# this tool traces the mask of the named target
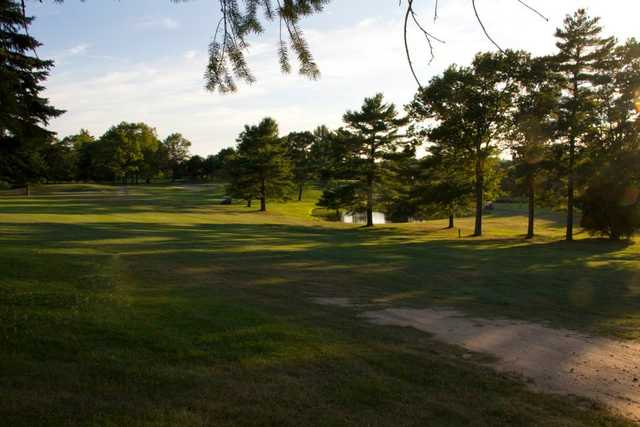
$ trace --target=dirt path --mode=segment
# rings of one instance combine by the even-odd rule
[[[391,309],[364,312],[362,316],[375,324],[411,327],[433,334],[437,339],[466,348],[471,351],[489,354],[496,357],[495,368],[504,372],[516,373],[532,380],[532,386],[541,391],[583,396],[602,403],[636,421],[640,421],[640,343],[628,343],[602,338],[591,337],[567,330],[554,329],[531,323],[508,320],[491,320],[465,317],[462,313],[450,310],[389,308]]]

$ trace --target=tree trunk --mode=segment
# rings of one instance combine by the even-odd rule
[[[483,164],[483,160],[480,153],[477,154],[475,169],[476,178],[475,186],[476,208],[475,221],[474,236],[478,237],[482,235],[482,220],[484,205],[484,181]]]
[[[300,183],[302,184],[299,184],[298,201],[302,201],[304,187],[304,183]]]
[[[366,216],[367,220],[366,227],[373,227],[374,223],[373,222],[373,177],[369,175],[367,185],[368,185],[367,192],[367,201]]]
[[[30,197],[31,195],[31,188],[30,183],[26,183],[25,193],[26,197]]]
[[[575,171],[574,173],[575,165],[575,136],[572,136],[570,143],[569,164],[568,181],[567,210],[566,239],[568,241],[573,241],[574,210],[574,189]]]
[[[265,212],[267,211],[266,200],[266,184],[263,178],[261,185],[261,189],[260,206],[260,210],[261,212]]]
[[[534,237],[535,205],[535,175],[531,174],[527,177],[528,193],[528,229],[526,238],[530,239]]]
[[[252,201],[253,200],[249,199],[247,201],[247,208],[251,208],[252,206]]]
[[[454,220],[454,215],[452,212],[449,216],[449,222],[448,229],[453,229],[455,227]]]

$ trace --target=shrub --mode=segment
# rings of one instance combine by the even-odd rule
[[[581,226],[593,235],[599,235],[606,236],[613,240],[618,240],[622,238],[631,238],[640,225],[640,206],[639,202],[640,190],[635,186],[630,185],[623,180],[605,179],[600,179],[590,185],[581,200],[583,213]]]

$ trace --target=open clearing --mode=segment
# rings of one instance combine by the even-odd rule
[[[11,426],[64,425],[192,426],[223,425],[628,425],[632,422],[588,400],[533,391],[526,382],[492,369],[481,353],[468,358],[469,351],[414,328],[374,325],[362,318],[361,312],[384,308],[441,310],[444,306],[476,318],[535,323],[588,336],[627,343],[640,338],[640,245],[593,240],[584,235],[571,245],[562,241],[561,215],[542,213],[538,238],[530,242],[521,239],[526,222],[521,206],[501,205],[486,219],[487,237],[458,239],[456,230],[444,230],[445,221],[378,227],[370,231],[353,225],[328,223],[309,216],[318,194],[310,191],[303,203],[273,204],[265,215],[239,205],[221,206],[216,203],[223,195],[222,186],[177,186],[132,186],[123,198],[121,188],[105,186],[53,186],[34,189],[34,197],[0,197],[0,421]],[[318,298],[340,299],[343,307],[316,304]],[[459,220],[464,237],[471,231],[471,220]]]

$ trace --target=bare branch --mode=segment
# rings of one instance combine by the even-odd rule
[[[473,8],[476,18],[482,29],[485,35],[488,39],[500,52],[504,52],[504,51],[498,43],[491,37],[486,28],[482,20],[479,15],[476,5],[476,0],[472,0],[472,4]]]

